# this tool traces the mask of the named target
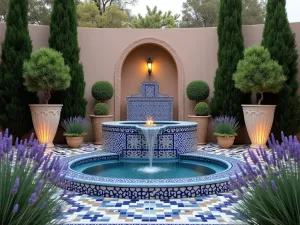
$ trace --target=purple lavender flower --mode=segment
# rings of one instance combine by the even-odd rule
[[[14,157],[14,151],[11,151],[9,158],[9,161],[12,162]]]
[[[37,201],[37,195],[34,191],[34,194],[33,192],[29,199],[29,204],[32,205]]]
[[[215,134],[217,135],[232,136],[236,136],[238,131],[240,127],[239,123],[235,117],[224,116],[215,117],[211,124],[211,127],[215,130]]]
[[[9,131],[10,130],[6,129],[4,135],[5,138],[8,138],[9,136]]]
[[[11,193],[14,195],[17,193],[19,186],[20,181],[19,177],[17,177],[13,186]]]
[[[39,195],[43,186],[44,182],[43,180],[40,180],[35,190],[35,192],[38,196]]]
[[[243,158],[245,162],[248,162],[248,159],[245,153],[243,153]]]
[[[26,165],[27,161],[26,157],[24,155],[21,159],[21,165],[24,166]]]
[[[70,134],[78,136],[82,136],[86,135],[87,132],[89,127],[89,123],[88,120],[82,117],[78,116],[79,117],[71,117],[62,121],[61,126],[65,133],[66,134]]]
[[[25,150],[24,146],[21,144],[18,145],[17,154],[17,161],[19,161],[20,160],[23,155],[24,157]]]
[[[30,146],[32,146],[34,139],[34,133],[32,133],[29,139],[28,144]]]
[[[0,159],[4,158],[5,154],[3,149],[3,145],[1,142],[0,147]]]
[[[271,180],[271,183],[273,191],[276,192],[278,189],[274,180]]]
[[[263,190],[268,190],[269,187],[268,186],[264,180],[261,181],[262,187],[265,189]]]
[[[56,211],[59,213],[63,212],[62,211],[62,209],[61,205],[59,205],[56,207]]]
[[[15,147],[17,150],[19,143],[19,138],[17,137],[15,141]]]
[[[19,205],[17,204],[15,204],[13,208],[13,213],[17,213],[19,209]]]

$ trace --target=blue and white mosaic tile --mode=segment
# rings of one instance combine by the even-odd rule
[[[225,225],[240,225],[245,224],[234,210],[235,204],[226,192],[221,194],[193,198],[166,200],[139,200],[119,199],[107,198],[77,194],[75,196],[71,195],[65,195],[64,198],[67,204],[61,217],[63,223],[69,225],[89,224],[96,225],[132,224],[136,225],[141,224],[163,224],[167,225],[176,224],[182,224],[217,225],[221,224]],[[231,150],[220,149],[214,144],[210,144],[205,146],[198,146],[198,151],[221,155],[225,155],[234,158],[242,160],[242,154],[247,152],[248,146],[235,146]],[[77,155],[97,151],[102,151],[101,146],[95,146],[90,144],[86,144],[81,149],[70,149],[63,146],[58,146],[53,150],[55,154],[64,157]]]
[[[148,153],[146,141],[144,136],[138,128],[133,124],[125,124],[121,122],[108,122],[103,124],[103,151],[110,152],[120,154],[122,158],[148,158]],[[185,122],[176,122],[179,124],[171,124],[166,126],[157,136],[157,140],[154,145],[154,158],[177,158],[179,154],[182,154],[196,151],[197,148],[196,127],[197,124]]]
[[[148,116],[150,116],[156,121],[173,121],[173,105],[174,97],[170,97],[167,95],[160,94],[159,89],[159,84],[156,82],[145,82],[141,84],[141,89],[140,93],[130,96],[126,98],[127,102],[127,121],[145,121]]]

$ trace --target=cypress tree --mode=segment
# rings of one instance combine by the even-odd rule
[[[51,99],[51,103],[60,103],[64,105],[62,111],[61,119],[63,119],[72,116],[85,116],[87,102],[84,98],[84,94],[85,86],[83,68],[79,61],[79,51],[77,36],[77,23],[76,8],[74,0],[54,0],[51,18],[50,31],[49,46],[54,49],[62,53],[66,64],[70,67],[70,74],[72,79],[70,87],[66,90],[61,92],[54,93]]]
[[[267,14],[263,36],[262,45],[269,50],[272,59],[277,61],[283,68],[287,80],[282,90],[277,94],[266,94],[263,104],[277,104],[273,126],[274,132],[278,135],[281,130],[287,135],[295,135],[300,129],[300,101],[297,95],[298,86],[297,75],[297,65],[298,53],[296,49],[295,36],[290,27],[288,20],[285,5],[286,7],[286,0],[268,0],[267,7]]]
[[[241,104],[250,102],[250,95],[242,93],[241,91],[236,88],[232,77],[236,70],[239,60],[243,58],[243,54],[244,48],[242,30],[242,20],[241,16],[242,12],[242,4],[241,0],[221,0],[220,4],[218,24],[218,39],[219,43],[218,58],[218,64],[219,64],[214,81],[214,95],[211,102],[211,106],[212,116],[226,115],[229,116],[235,116],[240,123],[244,123]]]
[[[21,137],[32,129],[32,122],[30,110],[28,104],[37,102],[37,97],[35,93],[29,93],[23,84],[24,83],[23,74],[23,64],[25,60],[29,59],[32,51],[32,45],[28,28],[28,0],[9,0],[9,9],[7,17],[5,39],[2,45],[2,50],[0,70],[0,123],[2,129],[9,128],[10,132],[16,137]]]

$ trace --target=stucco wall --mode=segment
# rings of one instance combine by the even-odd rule
[[[187,119],[188,114],[193,114],[194,102],[189,101],[185,94],[185,88],[188,83],[193,80],[200,79],[206,81],[210,86],[213,89],[213,82],[217,65],[217,52],[218,48],[217,29],[213,28],[170,29],[161,30],[155,29],[109,29],[79,28],[79,43],[81,50],[81,61],[84,67],[86,85],[85,96],[89,103],[87,109],[87,116],[91,113],[95,102],[92,97],[90,91],[94,82],[101,80],[106,80],[115,83],[115,72],[117,63],[121,61],[120,57],[127,58],[123,53],[133,43],[145,38],[154,39],[158,43],[167,43],[177,55],[181,65],[177,65],[182,69],[182,78],[183,90],[177,90],[180,96],[175,96],[179,101],[181,96],[183,105],[182,109],[183,113],[182,119]],[[29,26],[34,48],[34,50],[42,46],[47,46],[49,31],[48,26],[38,26],[33,25]],[[255,26],[244,26],[243,29],[244,38],[246,47],[256,44],[260,44],[262,36],[263,25],[257,25]],[[137,73],[137,67],[143,68],[145,62],[129,55],[131,68],[127,68],[129,64],[123,68],[126,73],[131,73],[134,69]],[[174,79],[174,68],[170,67],[171,60],[168,54],[163,57],[166,61],[166,66],[160,62],[160,66],[164,66],[168,68],[163,72]],[[297,36],[297,46],[300,53],[300,23],[292,23],[291,26]],[[0,22],[0,42],[3,41],[5,33],[5,24]],[[114,115],[114,105],[115,97],[108,102],[110,107],[110,112]],[[131,90],[125,91],[121,89],[122,95],[127,95]],[[121,87],[126,86],[126,82],[121,79]],[[132,94],[136,93],[136,88],[132,90]],[[91,140],[91,134],[86,140]],[[214,94],[212,89],[211,96]],[[135,62],[136,68],[133,67]],[[147,73],[146,68],[144,75]],[[168,92],[167,88],[164,89]]]

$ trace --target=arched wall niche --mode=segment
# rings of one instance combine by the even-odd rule
[[[146,60],[153,55],[153,77],[151,77],[151,81],[157,81],[161,87],[161,93],[171,95],[169,96],[174,96],[175,100],[174,109],[174,120],[183,120],[184,111],[183,108],[184,103],[183,100],[184,95],[183,91],[184,87],[183,81],[184,73],[180,59],[174,49],[167,43],[161,40],[153,38],[146,38],[134,42],[125,49],[116,65],[115,76],[115,120],[126,120],[126,96],[138,93],[141,82],[149,80],[146,68]],[[167,64],[165,69],[163,63]],[[129,80],[133,81],[128,83]]]

